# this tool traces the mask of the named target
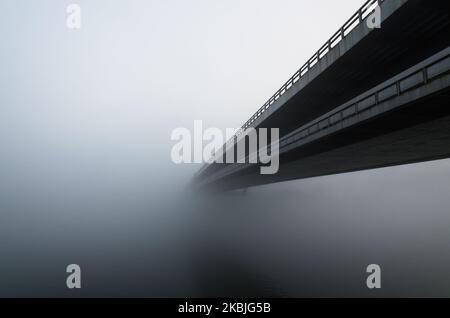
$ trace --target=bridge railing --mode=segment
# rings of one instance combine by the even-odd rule
[[[264,104],[242,127],[238,134],[242,134],[244,130],[250,127],[263,113],[269,109],[272,104],[293,87],[294,84],[298,82],[301,78],[329,52],[336,46],[358,25],[364,21],[366,17],[373,13],[375,7],[386,0],[368,0],[356,13],[352,15],[340,29],[330,37],[330,38],[295,74],[278,90]]]
[[[387,0],[367,0],[344,24],[340,29],[333,34],[325,44],[321,46],[313,56],[284,84],[278,89],[250,119],[243,125],[231,139],[226,142],[226,146],[228,146],[235,143],[235,139],[243,134],[246,129],[248,128],[282,96],[292,88],[294,84],[307,74],[311,68],[315,66],[323,57],[335,47],[357,26],[365,20],[368,16],[372,14],[377,6]],[[197,174],[201,174],[206,169],[208,165],[204,165]]]

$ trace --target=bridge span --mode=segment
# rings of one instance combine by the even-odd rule
[[[222,189],[233,189],[297,179],[446,158],[450,156],[450,2],[442,0],[429,1],[421,0],[368,0],[354,15],[244,124],[242,128],[280,128],[280,171],[273,175],[261,175],[257,164],[206,164],[197,174],[194,181],[198,185],[218,186]],[[377,5],[381,10],[381,29],[370,29],[366,22]],[[224,153],[231,147],[235,148],[237,140],[243,137],[239,135],[224,147]]]

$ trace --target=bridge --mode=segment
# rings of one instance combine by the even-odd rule
[[[450,5],[447,0],[369,0],[276,92],[243,126],[236,136],[226,143],[218,156],[223,156],[245,138],[245,130],[251,128],[280,128],[279,152],[280,156],[280,168],[278,173],[271,175],[259,174],[259,165],[247,163],[223,164],[215,163],[205,164],[195,176],[194,183],[198,186],[217,187],[225,190],[236,189],[296,179],[307,178],[446,158],[450,157]],[[367,22],[377,8],[381,11],[381,28],[370,28]]]

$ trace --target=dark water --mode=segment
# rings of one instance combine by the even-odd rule
[[[450,161],[436,162],[291,182],[249,190],[245,195],[238,193],[216,196],[207,196],[181,191],[125,191],[121,188],[105,189],[86,183],[85,190],[55,187],[23,193],[11,190],[2,192],[0,234],[0,296],[55,297],[106,296],[170,297],[265,296],[275,297],[408,296],[450,296]],[[374,291],[366,288],[366,265],[376,263],[382,267],[382,289]],[[67,290],[65,267],[73,262],[82,268],[82,289]]]

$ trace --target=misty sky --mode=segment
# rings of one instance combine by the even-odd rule
[[[279,1],[243,0],[137,1],[78,1],[82,10],[82,30],[66,29],[66,8],[70,1],[50,0],[31,1],[8,0],[0,2],[0,34],[1,38],[0,63],[0,127],[3,169],[14,181],[27,183],[31,179],[48,179],[49,175],[71,179],[94,170],[96,176],[108,175],[113,183],[136,182],[135,177],[158,185],[178,177],[189,178],[198,166],[174,166],[170,160],[171,132],[176,127],[192,127],[195,119],[202,119],[206,126],[238,128],[328,39],[363,2],[359,0],[343,1],[326,0],[319,7],[312,1],[285,0]]]

